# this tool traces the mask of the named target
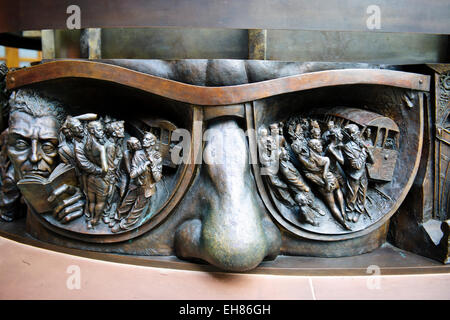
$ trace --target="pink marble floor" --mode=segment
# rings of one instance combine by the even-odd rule
[[[23,244],[0,237],[0,299],[162,299],[176,300],[181,299],[243,299],[297,299],[301,300],[324,299],[450,299],[450,274],[399,275],[355,276],[308,276],[245,274],[232,274],[217,272],[188,271],[123,264],[92,259],[56,252]]]

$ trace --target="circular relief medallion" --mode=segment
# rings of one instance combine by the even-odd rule
[[[355,238],[376,229],[386,222],[397,209],[410,187],[416,170],[420,135],[407,135],[408,121],[411,130],[419,124],[420,118],[402,116],[406,109],[390,117],[366,108],[344,107],[320,108],[297,112],[293,108],[286,112],[271,111],[270,117],[264,116],[269,112],[264,108],[273,106],[271,101],[260,101],[254,105],[256,138],[259,162],[257,166],[258,177],[257,181],[266,206],[274,218],[289,231],[304,238],[329,241]]]

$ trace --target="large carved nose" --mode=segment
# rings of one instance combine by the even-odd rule
[[[33,163],[35,163],[42,159],[42,155],[39,149],[38,142],[37,140],[33,139],[31,142],[31,148],[30,161]]]
[[[267,256],[274,258],[278,254],[281,243],[281,237],[279,231],[267,216],[264,206],[259,198],[255,183],[250,169],[248,145],[244,132],[233,119],[220,119],[211,123],[207,131],[203,165],[195,186],[191,189],[193,194],[189,195],[189,199],[197,199],[196,204],[191,206],[192,210],[200,210],[197,215],[198,219],[189,220],[180,225],[175,236],[175,246],[177,255],[183,258],[199,258],[225,270],[236,271],[244,271],[254,268]]]

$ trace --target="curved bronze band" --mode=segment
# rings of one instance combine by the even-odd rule
[[[368,69],[355,69],[333,70],[314,72],[259,82],[232,86],[214,87],[206,87],[187,84],[139,72],[122,67],[98,62],[73,60],[62,60],[49,62],[12,72],[7,75],[7,88],[12,89],[44,81],[66,78],[86,78],[112,82],[126,86],[136,88],[154,94],[178,101],[196,105],[231,105],[261,99],[280,94],[329,86],[360,84],[384,85],[424,91],[429,91],[430,77],[425,75],[390,70]]]

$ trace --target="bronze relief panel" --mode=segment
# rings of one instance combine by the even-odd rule
[[[415,172],[421,149],[422,93],[399,88],[386,90],[367,86],[318,88],[315,92],[304,92],[280,98],[271,98],[254,102],[253,107],[259,162],[257,173],[261,178],[258,186],[265,189],[262,193],[267,207],[276,220],[292,233],[303,238],[331,241],[350,239],[366,234],[378,228],[393,215],[412,184],[411,175]],[[411,95],[411,106],[405,104],[402,98],[406,94]]]
[[[265,72],[241,61],[215,61],[199,65],[194,62],[172,63],[172,67],[195,69],[210,65],[208,76],[214,86],[196,85],[159,77],[106,63],[81,61],[57,61],[13,73],[8,79],[9,88],[17,90],[11,95],[9,129],[1,135],[7,147],[2,146],[2,179],[6,195],[5,208],[18,201],[21,194],[29,207],[29,216],[40,225],[29,223],[34,235],[82,248],[128,253],[176,254],[179,258],[203,260],[226,270],[241,271],[252,269],[265,259],[274,259],[278,254],[342,256],[370,251],[385,241],[388,221],[403,201],[416,175],[422,147],[424,93],[429,85],[425,76],[389,70],[367,69],[322,70],[250,83],[235,83],[230,80],[249,78],[242,72]],[[54,233],[44,235],[41,227]],[[152,62],[142,62],[147,68]]]
[[[74,108],[52,97],[52,90],[28,89],[15,90],[9,101],[10,108],[9,127],[4,133],[6,145],[4,152],[9,160],[4,172],[11,171],[16,188],[14,194],[21,193],[32,214],[46,227],[55,232],[68,237],[90,242],[115,242],[133,238],[152,228],[165,218],[181,198],[178,193],[182,194],[193,174],[190,148],[180,150],[180,141],[190,145],[192,137],[189,122],[195,111],[186,112],[182,134],[178,133],[175,123],[151,112],[140,118],[130,117],[126,120],[118,119],[101,110],[102,114],[82,112],[83,108]]]

